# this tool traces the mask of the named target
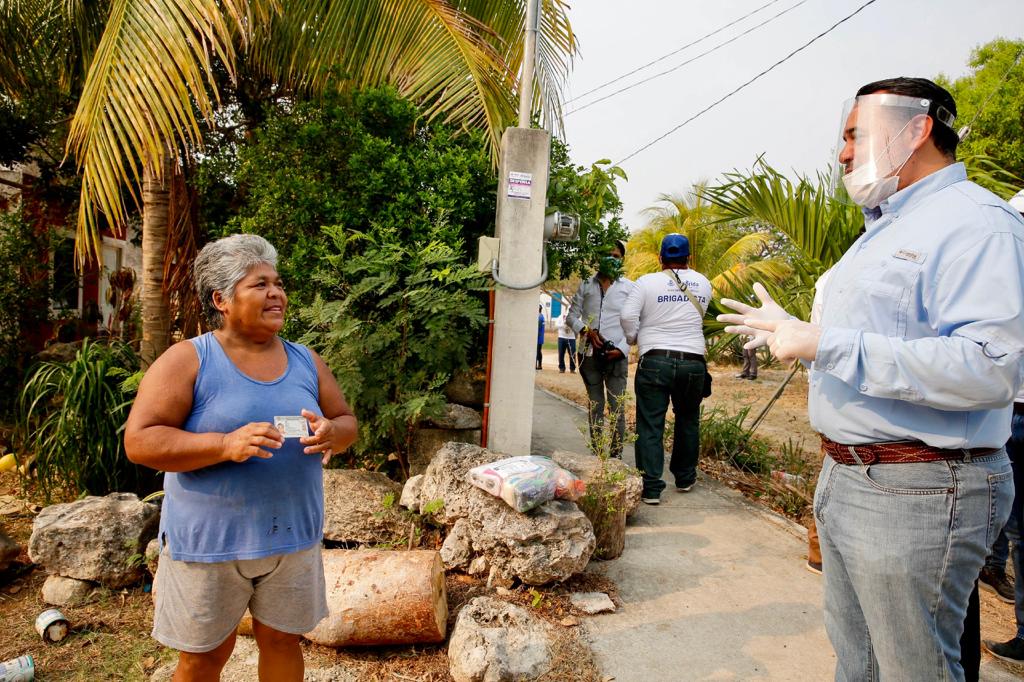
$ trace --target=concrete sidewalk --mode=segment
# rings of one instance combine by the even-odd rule
[[[805,571],[806,543],[803,528],[746,500],[741,494],[703,475],[691,493],[676,493],[666,466],[669,486],[657,507],[642,505],[627,526],[625,553],[617,560],[592,563],[588,569],[603,573],[616,583],[624,605],[615,613],[586,620],[596,658],[604,674],[620,682],[645,682],[712,679],[832,680],[836,660],[823,626],[821,577]],[[585,453],[586,446],[579,429],[587,427],[583,409],[538,388],[534,402],[533,451],[541,455],[559,449]],[[981,680],[1016,679],[994,661],[984,657]],[[627,447],[623,459],[634,465],[632,447]]]

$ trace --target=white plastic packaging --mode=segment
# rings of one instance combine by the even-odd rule
[[[526,512],[554,498],[576,500],[586,491],[584,482],[549,458],[531,455],[508,458],[473,468],[468,473],[469,480],[472,484],[501,499],[519,512]]]

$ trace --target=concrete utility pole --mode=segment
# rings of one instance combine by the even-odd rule
[[[540,0],[529,0],[527,7],[523,72],[520,84],[519,127],[506,129],[502,137],[495,235],[500,241],[497,271],[504,286],[495,286],[495,324],[492,350],[487,443],[489,448],[509,455],[530,454],[534,387],[534,367],[538,325],[539,286],[546,274],[544,238],[544,225],[550,154],[550,135],[546,130],[530,129],[534,66]]]

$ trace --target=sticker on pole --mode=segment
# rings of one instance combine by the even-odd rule
[[[514,198],[531,199],[532,177],[532,173],[516,172],[510,172],[508,182],[507,197]]]

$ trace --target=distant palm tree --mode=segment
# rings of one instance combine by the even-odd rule
[[[773,244],[777,241],[777,236],[766,230],[755,230],[737,223],[722,222],[722,212],[708,200],[708,188],[706,183],[698,183],[689,193],[663,194],[659,196],[659,204],[647,208],[644,212],[649,218],[646,226],[631,237],[627,246],[626,272],[632,278],[660,270],[659,255],[661,242],[665,235],[672,233],[683,234],[689,239],[691,251],[689,266],[711,279],[715,299],[763,279],[770,282],[780,282],[790,275],[791,267],[772,253]]]

